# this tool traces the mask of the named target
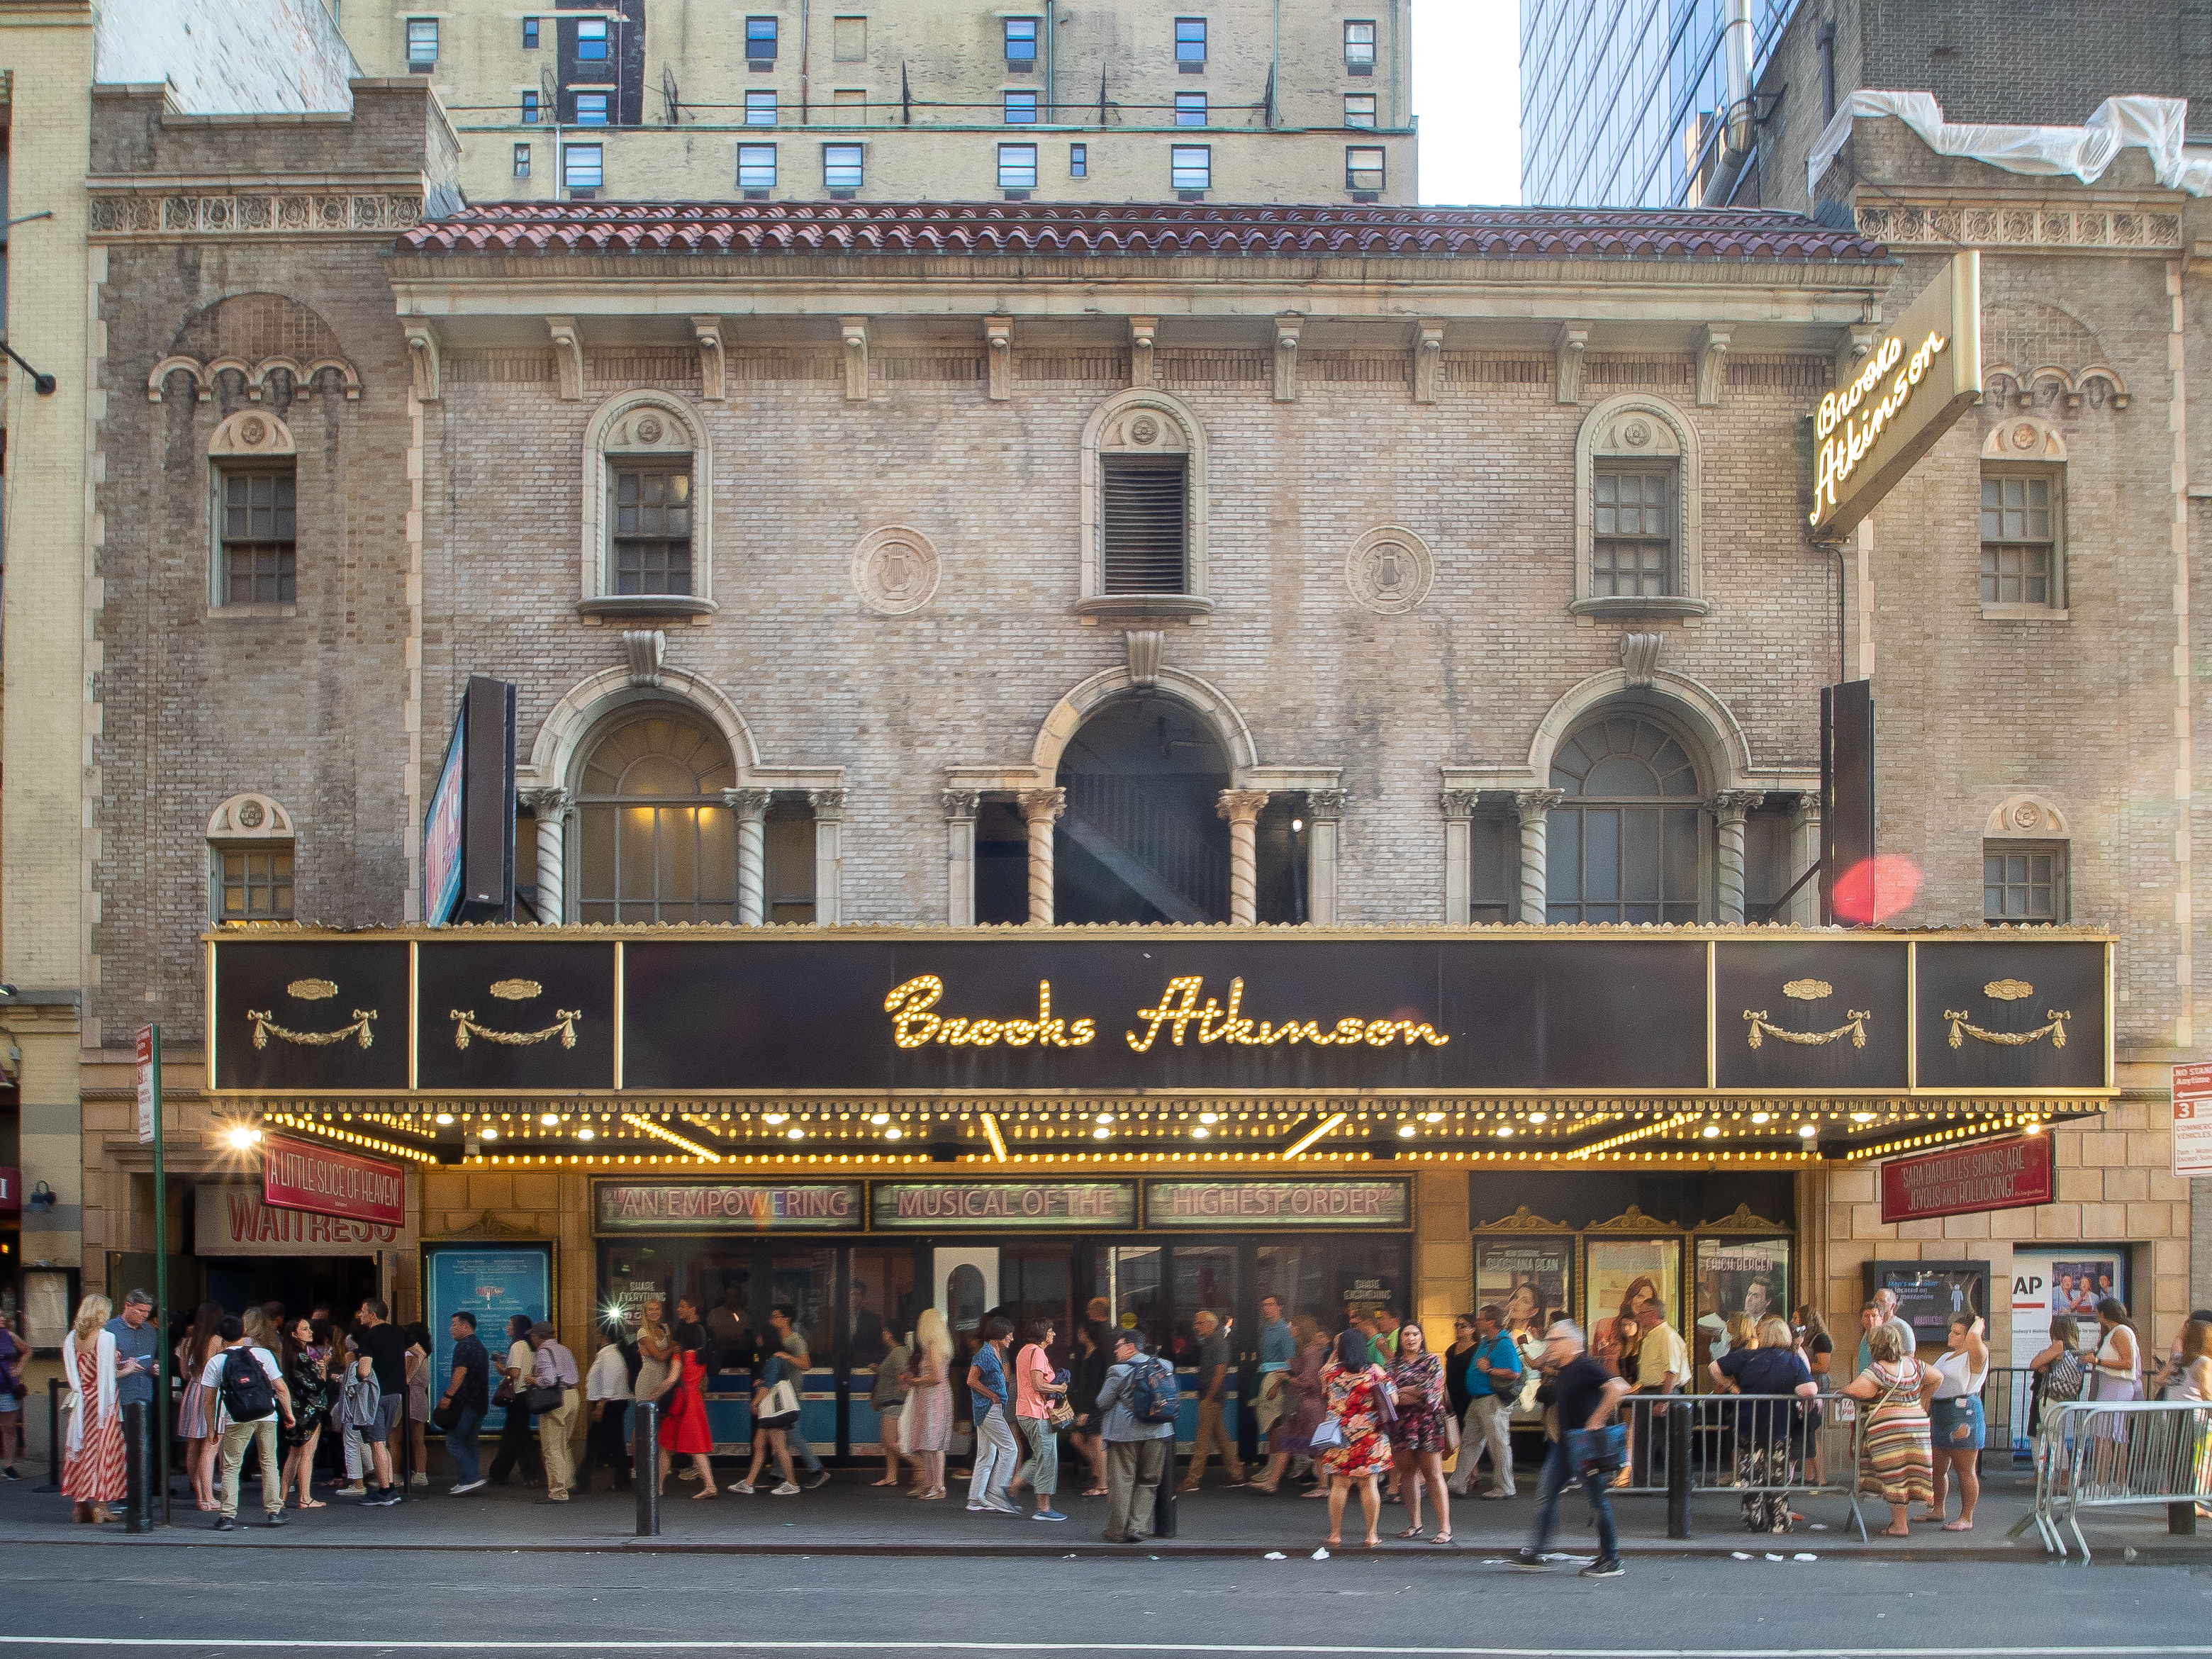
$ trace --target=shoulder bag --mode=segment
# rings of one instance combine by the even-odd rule
[[[1371,1392],[1375,1401],[1373,1413],[1379,1429],[1387,1434],[1398,1427],[1399,1419],[1395,1402],[1395,1382],[1385,1370],[1379,1383],[1374,1382],[1374,1371],[1382,1370],[1382,1367],[1370,1368],[1370,1377]]]
[[[520,1403],[524,1409],[533,1413],[543,1413],[558,1410],[565,1396],[565,1390],[557,1383],[531,1387],[522,1396]]]

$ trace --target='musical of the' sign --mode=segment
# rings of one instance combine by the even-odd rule
[[[2093,935],[1758,935],[1483,930],[1470,935],[1138,931],[1006,938],[985,933],[848,935],[763,928],[624,937],[550,929],[347,936],[267,933],[215,940],[210,1048],[218,1091],[260,1095],[771,1095],[829,1091],[1615,1091],[2081,1092],[2108,1089],[2107,939]]]

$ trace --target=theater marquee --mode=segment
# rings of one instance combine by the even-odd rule
[[[2112,1089],[2109,939],[2083,933],[1800,933],[1778,929],[1486,929],[1468,933],[1130,929],[1071,933],[772,929],[668,933],[543,928],[342,934],[270,928],[211,939],[210,1070],[218,1093],[260,1097],[696,1097],[1246,1091],[1300,1094],[1449,1095],[1553,1091],[1633,1095],[1816,1093],[2021,1097],[2101,1096]]]

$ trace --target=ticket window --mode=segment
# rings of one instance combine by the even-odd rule
[[[1241,1323],[1237,1246],[1172,1246],[1174,1352],[1177,1365],[1192,1366],[1197,1364],[1200,1345],[1193,1322],[1200,1310],[1212,1311],[1219,1322]]]
[[[742,1370],[752,1366],[764,1326],[757,1323],[751,1305],[753,1249],[748,1244],[732,1249],[708,1249],[693,1252],[686,1261],[681,1279],[683,1292],[698,1309],[709,1339],[711,1368],[715,1370]]]
[[[775,1305],[788,1305],[795,1310],[794,1329],[805,1340],[812,1369],[828,1369],[836,1365],[836,1266],[837,1252],[834,1249],[779,1247],[771,1251],[768,1307],[756,1309],[764,1343],[771,1339],[767,1316]]]
[[[847,1364],[854,1373],[872,1372],[894,1346],[911,1334],[920,1311],[914,1251],[909,1247],[888,1249],[854,1249],[851,1253],[847,1306]]]
[[[1172,1329],[1168,1318],[1167,1285],[1164,1281],[1166,1247],[1158,1245],[1122,1245],[1112,1247],[1109,1255],[1109,1279],[1108,1294],[1112,1310],[1112,1323],[1117,1330],[1136,1329],[1144,1333],[1148,1351],[1157,1352],[1171,1345]]]
[[[1018,1334],[1029,1319],[1044,1319],[1052,1324],[1056,1336],[1050,1352],[1055,1364],[1064,1364],[1072,1351],[1072,1326],[1074,1315],[1073,1250],[1066,1245],[1008,1246],[1000,1251],[1000,1303],[1016,1320]]]
[[[1256,1247],[1255,1303],[1272,1295],[1281,1303],[1285,1320],[1301,1312],[1312,1316],[1325,1332],[1334,1332],[1340,1308],[1330,1306],[1334,1288],[1330,1245],[1325,1243],[1294,1242]],[[1259,1334],[1257,1326],[1238,1332],[1240,1351],[1256,1351]]]

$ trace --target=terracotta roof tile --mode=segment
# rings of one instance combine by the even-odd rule
[[[759,254],[1060,254],[1143,257],[1374,257],[1500,259],[1559,258],[1789,263],[1883,261],[1889,256],[1883,244],[1854,232],[1830,229],[1795,213],[1746,209],[1617,210],[1151,204],[775,202],[587,202],[489,204],[423,222],[398,239],[399,252],[428,255],[639,252]]]

